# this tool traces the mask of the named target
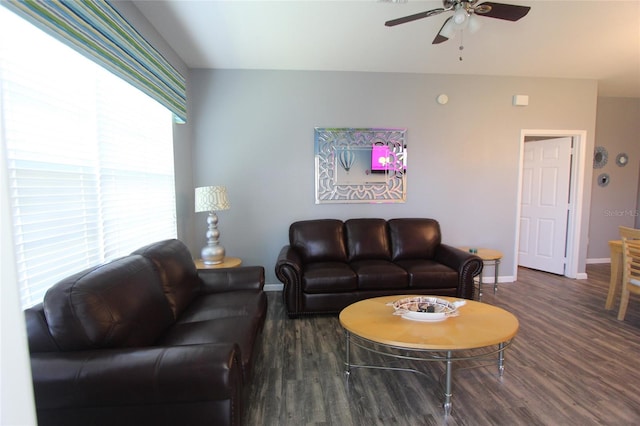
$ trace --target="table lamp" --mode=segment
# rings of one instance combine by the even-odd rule
[[[220,233],[217,228],[218,219],[215,211],[229,210],[230,204],[227,195],[226,187],[222,186],[208,186],[195,188],[195,212],[209,212],[207,219],[208,229],[206,234],[207,240],[207,245],[201,250],[201,256],[204,264],[209,265],[215,265],[223,262],[225,255],[225,250],[219,243],[219,239]]]

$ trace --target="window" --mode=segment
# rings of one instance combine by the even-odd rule
[[[0,149],[4,150],[4,166],[9,200],[1,200],[10,204],[14,252],[23,308],[41,302],[47,288],[68,275],[127,254],[147,243],[176,236],[175,192],[173,162],[172,113],[145,94],[7,10],[0,8]]]

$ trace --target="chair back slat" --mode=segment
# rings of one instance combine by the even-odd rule
[[[621,301],[618,316],[618,320],[624,320],[629,299],[629,292],[633,293],[640,294],[640,229],[637,229],[621,226],[620,225],[619,230],[622,243],[623,265],[623,276]]]
[[[623,244],[625,248],[624,251],[627,260],[625,263],[625,268],[629,268],[628,272],[630,279],[640,279],[640,241],[637,242],[633,240],[624,240]]]

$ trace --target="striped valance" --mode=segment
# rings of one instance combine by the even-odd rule
[[[182,121],[186,121],[186,90],[184,77],[127,22],[111,4],[105,0],[1,0],[0,4],[4,5],[54,35],[60,36],[66,42],[155,99],[170,110]]]

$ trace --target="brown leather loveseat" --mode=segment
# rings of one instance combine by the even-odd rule
[[[42,304],[25,310],[38,425],[240,425],[243,408],[243,388],[251,378],[256,346],[266,317],[267,299],[263,291],[265,270],[262,266],[197,271],[187,247],[178,240],[167,240],[144,247],[130,255],[103,265],[96,266],[64,279],[49,289]]]
[[[363,299],[380,296],[399,294],[426,294],[473,299],[474,293],[473,279],[482,271],[482,262],[479,257],[442,243],[439,223],[435,220],[423,218],[400,218],[391,220],[364,218],[343,221],[335,219],[325,219],[301,221],[291,224],[289,230],[289,244],[283,247],[276,262],[275,271],[277,277],[284,284],[283,297],[289,317],[295,317],[304,314],[337,313],[350,304]]]

